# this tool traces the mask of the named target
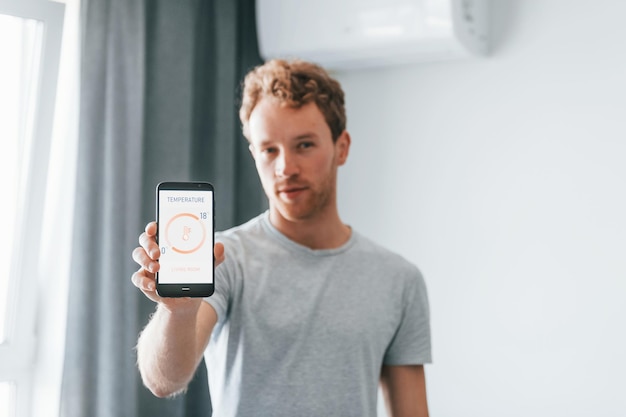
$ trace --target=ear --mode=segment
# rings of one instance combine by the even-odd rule
[[[348,132],[344,130],[337,139],[335,146],[337,158],[337,162],[338,166],[344,165],[348,157],[351,143],[351,138]]]

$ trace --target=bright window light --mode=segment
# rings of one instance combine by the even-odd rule
[[[14,415],[15,405],[15,390],[13,384],[4,382],[0,383],[0,417],[10,417]]]
[[[17,283],[10,281],[17,279],[15,274],[17,245],[22,240],[16,233],[15,225],[19,223],[21,212],[22,191],[24,182],[24,174],[27,167],[28,146],[31,142],[33,132],[34,110],[34,95],[37,88],[41,31],[41,23],[33,20],[4,15],[0,15],[0,61],[4,64],[0,65],[0,141],[0,176],[3,180],[3,193],[7,204],[3,203],[3,214],[0,218],[0,229],[2,236],[0,243],[0,344],[6,340],[12,319],[10,297],[11,291]]]
[[[43,287],[47,282],[41,272],[41,255],[45,198],[48,192],[51,141],[65,7],[61,4],[46,0],[0,0],[0,177],[3,181],[2,208],[0,212],[0,417],[33,417],[36,372],[49,370],[43,366],[45,358],[36,356],[38,352],[48,352],[55,341],[53,337],[41,337],[44,328],[44,318],[51,313],[40,306],[49,298]],[[50,409],[58,409],[55,405],[36,416],[50,416]],[[43,386],[43,377],[38,377],[37,386]]]

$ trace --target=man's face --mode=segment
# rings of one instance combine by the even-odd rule
[[[279,215],[290,221],[307,220],[336,209],[336,189],[337,167],[345,162],[348,154],[350,139],[346,131],[333,143],[330,129],[316,103],[310,103],[299,108],[281,107],[279,103],[270,99],[262,99],[250,114],[249,125],[250,150],[254,158],[258,173],[269,201],[272,215]]]

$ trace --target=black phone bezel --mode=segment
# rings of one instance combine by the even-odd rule
[[[213,254],[212,258],[213,268],[213,283],[197,284],[163,284],[159,283],[159,273],[157,272],[155,277],[156,281],[156,292],[161,297],[175,298],[180,297],[209,297],[214,293],[215,285],[215,258]],[[204,181],[190,181],[186,182],[178,181],[164,181],[156,185],[156,209],[157,231],[156,240],[158,245],[159,239],[159,215],[160,197],[159,192],[162,190],[191,190],[212,191],[212,210],[213,222],[212,220],[213,230],[211,231],[212,245],[215,246],[215,190],[211,183]]]

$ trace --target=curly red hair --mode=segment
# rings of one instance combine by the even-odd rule
[[[316,64],[300,60],[286,60],[274,59],[256,67],[248,73],[243,82],[242,102],[239,112],[244,136],[249,139],[248,122],[253,109],[262,98],[270,98],[278,101],[282,105],[297,108],[314,101],[323,115],[331,131],[333,141],[335,141],[346,128],[346,121],[344,93],[338,81],[332,78],[325,69]]]

